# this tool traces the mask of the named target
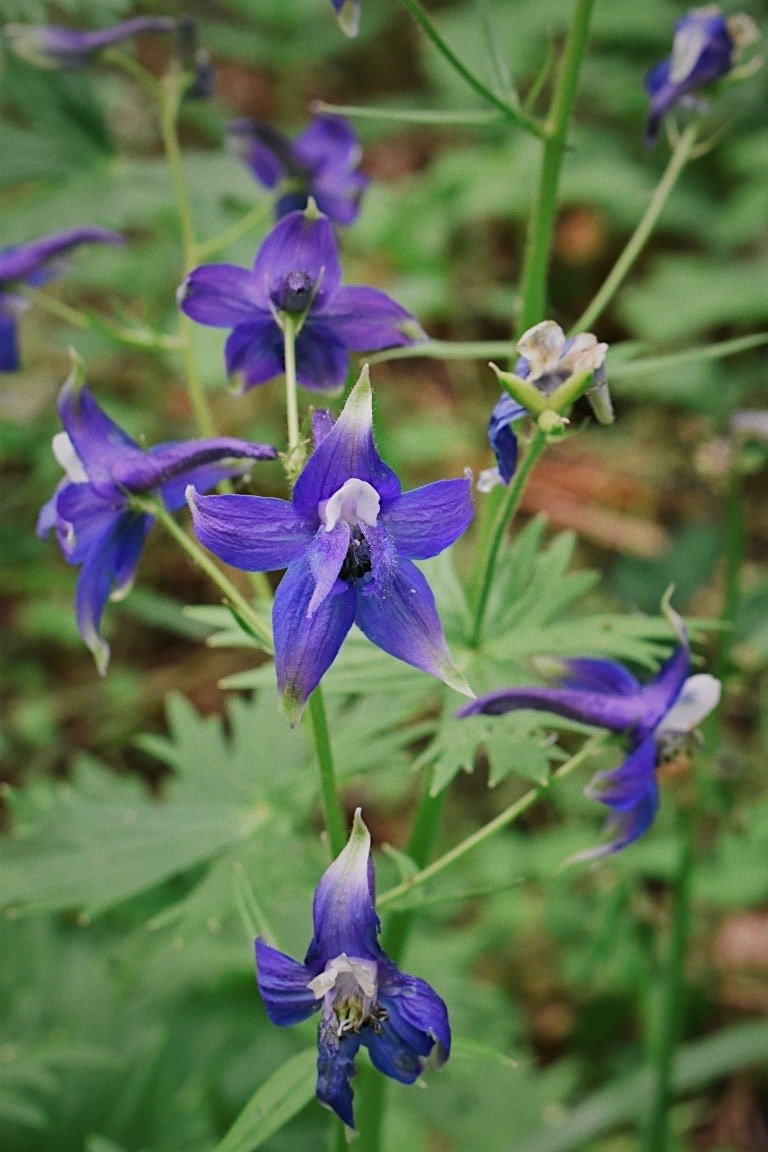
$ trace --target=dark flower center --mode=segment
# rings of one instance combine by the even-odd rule
[[[370,546],[359,529],[353,529],[348,550],[338,575],[339,579],[352,583],[360,579],[372,570]]]
[[[295,270],[285,277],[277,293],[277,305],[279,310],[291,313],[304,313],[311,303],[314,285],[312,278],[304,270]]]

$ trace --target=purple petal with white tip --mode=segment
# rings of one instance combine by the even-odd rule
[[[571,860],[582,861],[617,853],[642,836],[652,826],[659,804],[659,794],[655,771],[657,754],[655,741],[652,735],[641,742],[620,766],[612,771],[597,773],[585,793],[610,808],[611,813],[605,830],[614,837],[610,842],[577,855]]]
[[[311,618],[337,585],[338,577],[348,550],[350,541],[350,526],[342,519],[329,532],[322,526],[318,531],[306,553],[306,558],[315,586],[307,610],[307,615]]]
[[[88,389],[77,387],[74,373],[62,388],[59,399],[59,413],[62,423],[91,482],[97,485],[112,484],[112,471],[118,460],[132,462],[143,455],[142,450],[123,430],[110,419],[97,403]]]
[[[382,954],[378,942],[379,920],[375,910],[374,876],[371,860],[371,840],[369,831],[357,809],[347,845],[325,872],[316,889],[313,904],[314,936],[305,961],[310,968],[342,954],[378,962]]]

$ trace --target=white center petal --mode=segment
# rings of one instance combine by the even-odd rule
[[[345,521],[350,527],[357,527],[361,523],[370,526],[376,525],[380,508],[380,496],[374,487],[366,481],[354,477],[349,479],[328,499],[320,502],[318,506],[318,515],[328,533],[341,521]]]
[[[541,322],[528,330],[522,335],[516,346],[517,350],[529,363],[529,373],[528,378],[532,381],[557,370],[561,353],[566,337],[561,327],[553,321],[546,320]]]
[[[70,438],[66,432],[61,432],[54,435],[52,442],[53,453],[57,461],[64,470],[69,480],[74,483],[87,483],[89,478]]]
[[[680,85],[689,78],[707,45],[710,35],[706,18],[711,14],[704,10],[699,10],[698,14],[702,19],[688,21],[677,32],[674,37],[669,73],[669,84]]]
[[[608,344],[598,342],[596,337],[591,333],[582,333],[574,338],[568,350],[562,357],[559,366],[561,370],[567,369],[572,375],[595,371],[603,365],[608,348]]]
[[[710,674],[702,673],[688,678],[685,682],[679,696],[656,729],[656,738],[661,740],[672,735],[690,732],[698,726],[704,718],[712,712],[719,702],[721,693],[721,685],[719,680]]]
[[[342,953],[327,964],[325,970],[307,984],[317,999],[323,999],[332,989],[342,1000],[361,1000],[367,1007],[375,1000],[377,989],[377,966],[375,962],[358,958],[349,958],[346,954]]]

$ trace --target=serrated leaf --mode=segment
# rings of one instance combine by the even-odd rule
[[[215,1152],[253,1152],[297,1114],[314,1097],[317,1074],[317,1050],[313,1047],[297,1054],[276,1070],[263,1086],[255,1093],[223,1140],[216,1147]]]

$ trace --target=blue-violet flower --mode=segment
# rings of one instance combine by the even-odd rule
[[[590,859],[617,852],[635,841],[650,828],[660,802],[655,768],[685,747],[698,724],[719,704],[721,682],[709,674],[690,675],[690,653],[686,629],[681,617],[665,604],[666,611],[678,637],[678,645],[650,682],[642,686],[623,665],[604,659],[565,659],[558,662],[561,668],[560,687],[514,687],[489,693],[461,709],[458,715],[464,717],[474,714],[499,715],[522,708],[543,711],[613,731],[627,733],[630,753],[617,768],[596,774],[586,793],[611,809],[607,830],[614,838],[608,843],[578,855],[575,859]]]
[[[361,197],[368,183],[367,177],[360,171],[361,149],[357,134],[342,117],[319,115],[293,141],[270,125],[254,119],[239,119],[229,124],[227,132],[231,149],[251,170],[259,182],[270,190],[282,185],[283,191],[276,204],[275,210],[278,220],[294,210],[304,210],[311,195],[319,209],[335,224],[346,225],[352,224],[358,215]]]
[[[349,1128],[354,1128],[352,1081],[355,1057],[361,1045],[367,1046],[373,1065],[384,1074],[409,1085],[419,1077],[428,1061],[439,1067],[448,1057],[452,1038],[445,1003],[425,981],[401,972],[378,944],[379,923],[374,904],[374,877],[370,854],[370,835],[357,809],[348,844],[324,874],[315,891],[313,906],[314,934],[303,964],[256,939],[257,983],[270,1021],[281,1026],[291,1026],[322,1010],[318,1033],[317,1098],[334,1111]]]
[[[270,380],[285,370],[285,325],[290,324],[295,334],[296,379],[306,388],[318,391],[336,391],[345,383],[350,349],[368,352],[415,343],[426,337],[414,317],[382,291],[362,286],[341,287],[341,268],[336,239],[328,219],[311,202],[305,211],[293,211],[283,218],[262,242],[252,270],[228,264],[208,264],[193,270],[178,290],[180,308],[195,321],[215,327],[233,328],[224,348],[228,374],[241,373],[246,389]]]
[[[100,30],[82,30],[61,26],[45,25],[9,24],[4,27],[4,33],[12,47],[19,55],[38,66],[62,68],[74,70],[87,66],[99,51],[143,33],[170,33],[175,32],[177,21],[170,17],[139,16]]]
[[[663,117],[675,105],[696,105],[690,94],[732,71],[743,49],[756,41],[760,35],[754,21],[745,14],[737,14],[726,18],[717,5],[708,5],[690,11],[676,23],[671,56],[654,66],[646,75],[645,86],[652,101],[646,131],[646,145],[655,143]]]
[[[183,506],[186,486],[193,482],[206,491],[223,479],[242,470],[220,462],[237,458],[256,460],[273,459],[278,455],[274,446],[227,438],[158,444],[145,451],[110,420],[83,385],[78,366],[59,394],[59,412],[64,430],[53,438],[53,450],[66,475],[39,514],[37,533],[41,537],[55,527],[62,552],[69,563],[81,566],[76,589],[76,615],[79,632],[93,655],[100,673],[105,674],[110,649],[98,630],[107,598],[119,598],[129,591],[145,539],[154,517],[132,505],[132,497],[153,492],[171,512]]]
[[[79,228],[44,237],[24,245],[13,246],[0,250],[0,371],[16,371],[20,365],[17,330],[18,316],[26,307],[28,302],[24,295],[14,290],[24,285],[40,287],[66,269],[66,254],[74,248],[86,243],[122,244],[124,239],[118,233],[98,228]]]
[[[252,572],[288,568],[274,596],[273,625],[277,682],[289,719],[296,723],[308,698],[336,656],[353,623],[378,647],[409,664],[432,674],[463,693],[473,695],[449,654],[429,584],[412,561],[438,555],[462,534],[472,518],[470,479],[446,479],[403,494],[398,478],[379,456],[373,437],[371,388],[365,368],[335,425],[326,412],[315,420],[316,448],[296,481],[290,501],[246,495],[199,496],[189,492],[195,530],[201,542],[227,563]]]
[[[521,379],[532,382],[543,395],[548,396],[572,377],[592,371],[594,375],[592,384],[587,394],[597,419],[602,423],[612,422],[613,414],[606,378],[604,360],[609,345],[599,342],[592,333],[583,333],[568,339],[557,323],[546,320],[525,331],[515,347],[520,354],[514,372]],[[488,427],[488,439],[497,461],[497,467],[482,472],[478,481],[478,490],[487,492],[500,483],[507,487],[516,469],[518,454],[518,439],[511,425],[528,415],[527,409],[507,393],[503,391],[493,410]]]

